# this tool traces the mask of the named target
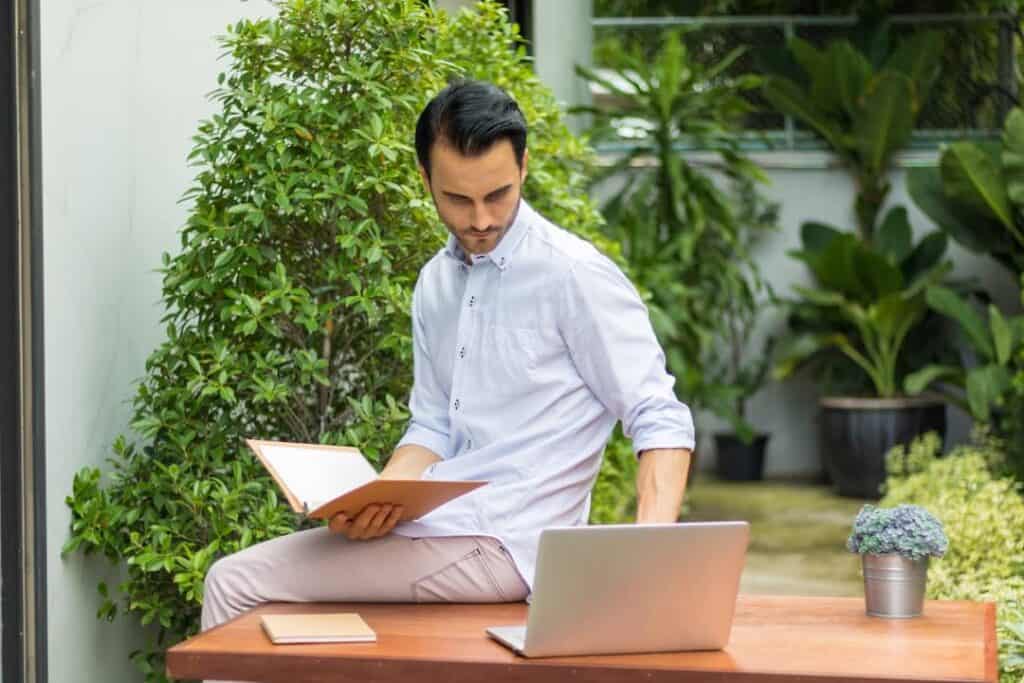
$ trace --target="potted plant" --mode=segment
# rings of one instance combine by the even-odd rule
[[[930,557],[942,557],[948,549],[948,540],[941,522],[925,509],[916,505],[902,504],[892,508],[880,508],[869,504],[864,506],[857,515],[847,545],[849,551],[861,554],[862,560],[867,615],[891,618],[906,618],[919,616],[922,612]]]
[[[751,75],[728,75],[731,67],[744,51],[739,47],[717,63],[707,64],[690,54],[685,39],[687,31],[670,31],[651,58],[638,50],[619,50],[607,56],[614,68],[595,70],[578,67],[577,72],[594,86],[596,106],[574,109],[594,116],[593,138],[626,149],[604,174],[626,181],[603,206],[606,234],[620,244],[640,288],[651,293],[650,308],[653,326],[666,353],[668,367],[677,380],[676,392],[694,408],[713,412],[732,424],[743,443],[755,442],[752,429],[745,418],[745,400],[762,384],[765,373],[747,359],[765,355],[745,347],[764,297],[751,245],[774,226],[775,210],[758,201],[757,184],[766,180],[760,170],[742,155],[737,141],[744,117],[752,108],[743,93],[760,86],[760,79]],[[679,149],[682,143],[718,153],[714,168],[731,181],[726,187]]]
[[[765,456],[770,434],[757,432],[749,420],[748,409],[749,400],[765,383],[770,369],[774,338],[769,337],[762,342],[756,341],[756,326],[765,309],[776,304],[776,298],[769,284],[764,280],[752,262],[732,278],[722,281],[728,292],[721,309],[723,325],[716,341],[708,346],[701,373],[706,384],[695,392],[707,408],[727,422],[731,429],[713,434],[717,477],[729,481],[754,481],[763,479]],[[744,252],[751,252],[755,241],[776,226],[779,204],[763,200],[751,183],[744,183],[737,187],[737,203],[740,221],[751,228],[740,237],[747,242]]]
[[[902,353],[911,332],[922,325],[928,311],[924,293],[946,275],[953,265],[945,259],[946,239],[943,233],[935,231],[913,245],[905,208],[892,208],[877,231],[874,248],[852,235],[821,224],[807,223],[802,228],[803,249],[791,254],[805,263],[815,280],[815,287],[794,287],[799,297],[784,303],[789,308],[791,334],[782,341],[773,373],[778,380],[787,378],[804,366],[814,364],[824,374],[850,370],[847,386],[856,390],[821,398],[822,464],[840,495],[877,499],[885,474],[884,456],[894,444],[909,442],[915,436],[930,430],[945,432],[945,404],[940,397],[928,395],[909,397],[901,395],[904,376],[928,363],[928,355],[916,347],[912,360]]]
[[[943,401],[925,396],[901,397],[902,377],[928,363],[942,337],[927,332],[937,321],[925,304],[923,292],[940,278],[949,266],[941,260],[947,243],[942,233],[932,233],[913,246],[905,209],[896,207],[881,217],[881,209],[890,188],[888,177],[894,153],[907,143],[937,75],[943,44],[941,33],[920,31],[888,50],[876,49],[890,44],[886,22],[870,30],[863,50],[847,40],[836,40],[821,49],[797,37],[789,40],[786,52],[764,84],[764,95],[777,109],[800,120],[829,145],[856,182],[856,233],[848,233],[811,221],[802,226],[803,249],[793,254],[812,270],[817,288],[796,288],[800,298],[789,302],[793,335],[781,345],[786,348],[774,376],[784,378],[812,359],[822,372],[818,376],[832,394],[821,399],[822,462],[841,495],[876,498],[884,475],[884,455],[895,443],[905,443],[926,429],[945,430]],[[909,338],[915,350],[914,361],[900,352]]]

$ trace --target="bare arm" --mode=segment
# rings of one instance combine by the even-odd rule
[[[386,535],[392,531],[397,524],[403,511],[402,507],[386,503],[370,504],[352,519],[341,513],[334,516],[329,523],[330,529],[336,532],[343,533],[351,540],[368,540]],[[420,445],[410,443],[401,446],[393,453],[388,463],[379,475],[380,479],[420,479],[425,469],[432,464],[441,460],[440,456]]]
[[[678,520],[685,490],[691,456],[691,451],[687,449],[649,449],[641,452],[637,478],[638,508],[637,523],[673,523]]]
[[[442,458],[429,449],[417,444],[408,443],[395,450],[387,464],[381,472],[378,478],[385,479],[420,479],[424,471],[432,464],[439,462]]]

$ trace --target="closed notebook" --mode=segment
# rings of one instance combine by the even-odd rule
[[[376,634],[357,613],[333,613],[331,614],[273,614],[263,615],[261,623],[263,628],[274,644],[353,642],[376,642]]]

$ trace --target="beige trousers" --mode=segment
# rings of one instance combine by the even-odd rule
[[[205,580],[201,627],[205,631],[265,602],[514,602],[524,600],[530,590],[517,571],[510,555],[497,539],[481,536],[461,536],[414,538],[393,534],[367,541],[353,541],[324,527],[294,533],[255,545],[219,560],[210,569]]]

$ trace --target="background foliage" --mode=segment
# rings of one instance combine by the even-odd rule
[[[1018,682],[1024,674],[1020,629],[1024,628],[1022,609],[1024,602],[1024,499],[1021,495],[1021,484],[1013,478],[1000,476],[1006,456],[1001,444],[979,432],[974,444],[958,447],[943,458],[941,440],[932,432],[915,440],[909,448],[901,446],[894,448],[887,457],[888,480],[882,506],[912,503],[925,507],[941,520],[949,539],[949,548],[944,558],[932,560],[929,572],[927,594],[930,599],[998,601],[998,632],[1002,683]]]
[[[518,99],[530,124],[531,167],[525,193],[538,210],[617,257],[617,249],[597,231],[602,221],[585,192],[590,151],[567,131],[554,98],[533,74],[516,31],[497,4],[485,3],[452,19],[414,0],[363,2],[292,0],[277,3],[276,18],[237,22],[222,40],[231,64],[217,78],[217,113],[200,123],[190,158],[199,170],[185,197],[191,206],[178,254],[164,255],[162,291],[168,339],[149,356],[134,401],[133,436],[116,439],[109,479],[92,467],[77,474],[69,502],[73,530],[64,552],[97,552],[124,566],[127,578],[115,589],[101,585],[101,618],[112,619],[120,612],[158,627],[158,643],[134,656],[150,680],[162,680],[162,648],[197,630],[205,571],[217,557],[294,529],[299,521],[278,499],[272,482],[242,444],[244,436],[354,445],[380,466],[404,429],[411,370],[408,311],[412,286],[420,266],[442,245],[446,235],[418,178],[412,143],[415,120],[427,100],[457,74],[492,80]]]

